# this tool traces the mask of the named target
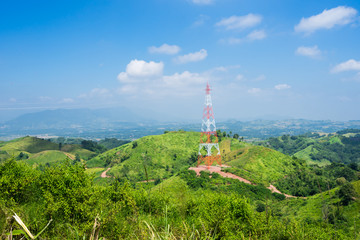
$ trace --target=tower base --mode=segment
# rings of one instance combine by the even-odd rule
[[[199,155],[198,158],[197,166],[199,166],[203,161],[206,164],[208,169],[209,169],[209,168],[213,163],[215,160],[221,167],[221,155],[209,156],[203,156]]]

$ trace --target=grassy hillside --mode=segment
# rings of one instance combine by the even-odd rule
[[[74,160],[77,154],[82,159],[86,160],[96,155],[96,153],[83,148],[77,144],[66,144],[60,145],[40,138],[32,137],[27,136],[9,141],[0,143],[0,161],[6,159],[10,157],[14,157],[18,160],[27,159],[26,162],[30,164],[35,164],[33,163],[41,164],[56,162],[65,159],[67,156]]]
[[[358,198],[360,195],[360,181],[351,183],[355,190],[356,199],[353,196],[348,204],[343,204],[342,198],[339,193],[342,186],[323,192],[307,198],[306,199],[302,198],[291,199],[282,202],[272,209],[274,213],[284,219],[292,219],[298,221],[303,221],[309,223],[324,222],[330,224],[338,228],[345,228],[353,234],[359,234],[360,218],[359,219],[360,203]]]
[[[87,162],[87,167],[102,167],[110,164],[112,167],[108,174],[118,177],[127,177],[135,181],[146,180],[145,168],[150,179],[158,179],[166,178],[178,171],[183,167],[189,166],[197,161],[197,153],[200,134],[195,132],[171,132],[161,135],[157,135],[144,137],[135,141],[116,148],[99,155]]]
[[[34,154],[29,158],[23,161],[31,165],[35,164],[35,163],[39,165],[40,164],[53,163],[61,161],[69,157],[66,153],[56,150],[48,150],[38,153]],[[71,155],[69,156],[73,159],[75,159],[75,156]]]
[[[197,154],[200,134],[195,132],[170,132],[165,134],[145,137],[133,142],[111,150],[99,155],[87,162],[87,167],[98,167],[111,166],[110,174],[116,177],[127,178],[133,181],[140,181],[148,179],[162,179],[171,177],[180,170],[196,164],[197,160]],[[220,144],[220,148],[223,163],[232,167],[226,170],[257,183],[263,183],[268,185],[282,178],[294,170],[293,162],[292,158],[274,150],[260,146],[256,146],[231,138],[223,138]]]
[[[290,157],[274,150],[260,146],[244,146],[244,147],[234,151],[235,153],[233,159],[225,159],[224,163],[237,168],[236,173],[249,180],[256,183],[266,183],[264,184],[272,183],[282,178],[294,170],[294,166],[292,165],[293,159]]]
[[[12,155],[16,155],[22,152],[32,153],[36,153],[47,150],[59,150],[59,145],[46,140],[34,137],[30,137],[28,136],[26,137],[20,138],[7,142],[2,146],[1,145],[1,150],[5,151],[9,154]]]

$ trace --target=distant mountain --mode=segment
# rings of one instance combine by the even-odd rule
[[[33,113],[25,114],[10,121],[0,124],[0,139],[7,140],[27,135],[33,135],[43,137],[47,135],[69,137],[77,137],[95,139],[113,138],[124,139],[137,139],[144,136],[161,134],[165,131],[176,131],[180,129],[188,131],[200,131],[201,125],[201,119],[197,122],[165,122],[164,119],[158,122],[138,115],[126,108],[109,108],[105,109],[64,109],[50,110]],[[279,120],[268,120],[261,119],[257,120],[247,121],[230,120],[217,122],[217,128],[231,136],[236,133],[242,137],[247,141],[257,141],[279,136],[284,135],[298,135],[310,132],[333,133],[348,128],[353,128],[360,129],[360,120],[346,121],[316,120],[297,119]]]
[[[109,128],[132,127],[136,126],[144,120],[144,119],[135,114],[126,108],[110,108],[106,109],[65,109],[47,110],[39,112],[25,114],[4,123],[0,128],[5,131],[11,132],[18,131],[16,132],[38,130],[83,129],[98,129]]]

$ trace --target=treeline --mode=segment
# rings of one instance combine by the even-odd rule
[[[272,214],[271,208],[277,201],[281,201],[282,197],[272,194],[265,187],[247,185],[234,180],[224,179],[213,173],[211,180],[208,174],[203,174],[198,179],[192,171],[182,171],[169,185],[163,184],[153,187],[145,183],[130,183],[121,179],[117,179],[107,186],[98,186],[93,184],[93,176],[86,174],[83,164],[68,161],[52,166],[41,166],[35,169],[22,162],[10,159],[0,164],[0,237],[5,239],[10,232],[14,233],[13,239],[23,238],[23,234],[19,234],[20,226],[10,217],[17,213],[32,233],[38,233],[51,219],[53,220],[48,227],[41,235],[42,239],[87,239],[91,236],[95,239],[239,239],[247,238],[262,239],[350,239],[353,235],[339,228],[335,230],[333,226],[322,222],[313,223],[291,220],[282,221]]]

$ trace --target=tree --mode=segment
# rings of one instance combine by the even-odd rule
[[[337,178],[336,181],[337,185],[343,185],[348,181],[343,177],[339,177],[341,178]]]
[[[233,136],[234,139],[239,139],[239,134],[235,133]]]
[[[349,167],[354,170],[357,171],[358,171],[358,164],[354,162],[353,162],[349,164]]]
[[[81,160],[80,156],[77,152],[75,155],[75,162],[80,162]]]
[[[221,142],[222,137],[221,130],[218,129],[216,132],[216,134],[218,137],[218,141]]]
[[[345,206],[347,206],[357,195],[356,190],[355,192],[354,186],[350,183],[348,182],[341,186],[338,192],[339,199],[340,197],[341,199],[341,204]]]

